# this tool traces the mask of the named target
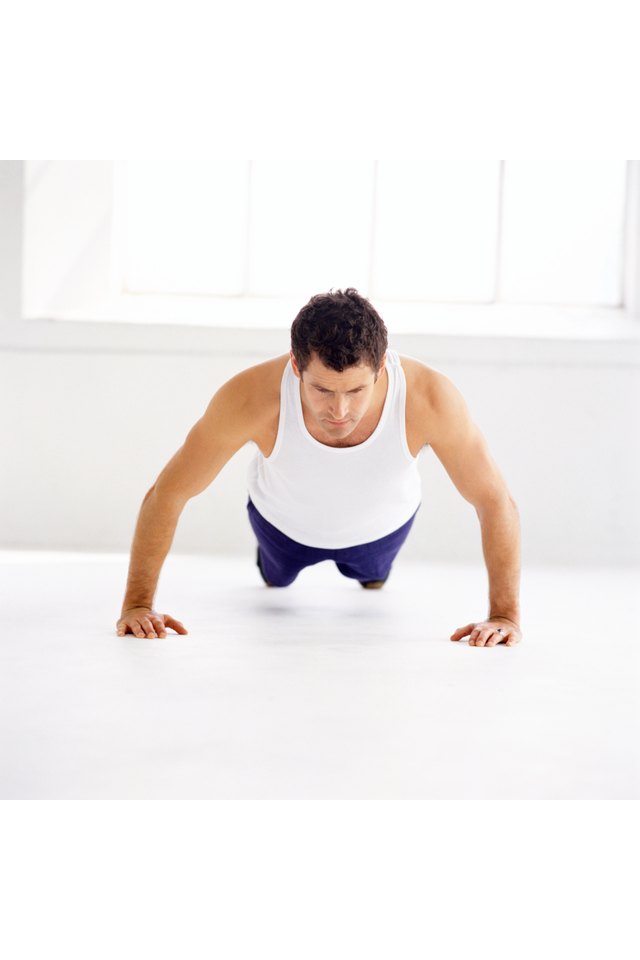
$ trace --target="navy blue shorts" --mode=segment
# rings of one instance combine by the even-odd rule
[[[393,562],[400,548],[407,537],[420,506],[409,520],[397,530],[377,540],[351,547],[333,549],[309,547],[286,536],[261,515],[249,497],[247,508],[250,522],[258,541],[258,567],[264,580],[274,586],[286,587],[292,583],[303,568],[327,560],[334,561],[339,571],[345,576],[362,582],[387,579]]]

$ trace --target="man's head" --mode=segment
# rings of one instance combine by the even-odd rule
[[[339,373],[350,367],[364,364],[370,366],[377,378],[387,346],[387,329],[380,316],[367,299],[363,297],[353,288],[332,292],[317,294],[300,310],[291,327],[291,349],[301,374],[306,370],[314,353],[324,366]]]
[[[387,343],[387,332],[384,323],[370,303],[352,288],[314,296],[294,320],[291,331],[292,348],[291,357],[293,370],[302,382],[302,395],[307,412],[327,435],[334,439],[344,439],[353,432],[370,408],[374,398],[374,387],[384,367]]]

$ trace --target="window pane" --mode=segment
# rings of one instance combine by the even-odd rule
[[[23,267],[23,312],[26,317],[56,315],[59,310],[73,309],[88,310],[108,295],[109,263],[111,252],[112,178],[112,160],[83,159],[71,160],[25,160]]]
[[[121,273],[127,292],[171,292],[192,294],[239,295],[244,292],[246,261],[248,182],[249,161],[221,161],[205,159],[127,161],[118,170],[118,199],[122,214],[117,233],[120,243]]]
[[[316,161],[301,157],[288,162],[254,161],[252,173],[251,209],[250,294],[257,296],[303,296],[303,303],[314,293],[353,285],[365,296],[368,280],[374,162],[346,159]]]
[[[378,161],[376,231],[374,246],[374,294],[385,299],[421,299],[435,301],[492,301],[494,292],[500,164],[499,160],[419,160],[413,161]]]
[[[505,162],[503,197],[503,217],[499,299],[514,302],[581,304],[615,306],[621,304],[621,267],[626,169],[626,160],[564,159],[523,160]]]

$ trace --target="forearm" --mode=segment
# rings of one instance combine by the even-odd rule
[[[183,506],[159,496],[153,487],[145,496],[138,517],[133,539],[126,590],[122,608],[123,611],[138,607],[152,607],[155,593],[161,569],[173,541],[178,520]]]
[[[520,524],[517,506],[512,500],[506,498],[476,511],[481,524],[483,552],[489,580],[489,618],[494,617],[502,617],[520,625],[520,604],[519,600],[520,582]]]

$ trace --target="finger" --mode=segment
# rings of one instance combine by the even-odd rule
[[[488,638],[486,645],[489,646],[494,646],[501,643],[506,642],[508,633],[503,627],[503,631],[501,634],[498,630],[494,630],[493,634]]]
[[[164,621],[168,627],[170,627],[180,634],[187,634],[188,632],[182,623],[174,618],[168,615],[163,615]]]
[[[157,635],[162,638],[166,637],[166,633],[164,621],[159,615],[155,617],[151,617],[149,618],[152,622],[155,628]]]
[[[123,621],[124,633],[128,633],[126,632],[129,631],[136,636],[140,638],[144,638],[145,633],[138,620],[133,619],[130,621]]]
[[[148,638],[156,638],[157,636],[153,625],[149,617],[139,617],[139,622],[144,631],[145,631]]]
[[[474,623],[470,623],[463,627],[458,628],[450,637],[451,640],[458,640],[467,635],[474,629],[475,625]]]
[[[491,644],[487,645],[493,645],[503,643],[507,646],[512,646],[519,642],[521,638],[519,633],[517,630],[509,628],[503,628],[503,632],[501,635],[497,630],[491,640]]]
[[[477,627],[472,633],[470,639],[470,645],[484,646],[490,635],[494,632],[493,628],[481,627]]]
[[[473,625],[473,628],[470,633],[469,638],[469,645],[475,645],[480,633],[480,625]]]

